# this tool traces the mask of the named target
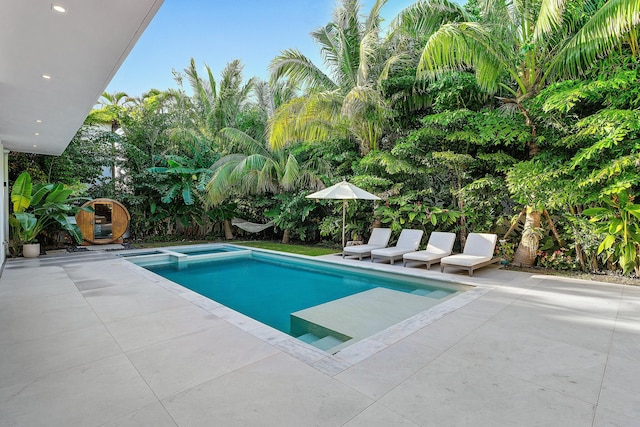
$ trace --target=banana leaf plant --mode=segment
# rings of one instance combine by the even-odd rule
[[[20,244],[34,243],[42,230],[52,224],[57,223],[78,242],[82,242],[82,235],[80,229],[71,218],[81,209],[91,211],[89,207],[81,208],[72,204],[75,202],[86,198],[70,198],[73,190],[64,188],[64,185],[51,183],[41,184],[33,184],[31,177],[28,172],[24,172],[16,179],[11,192],[11,200],[13,207],[13,211],[9,221],[15,243]]]
[[[583,215],[591,217],[590,221],[600,225],[598,232],[605,234],[605,239],[599,244],[598,254],[604,252],[613,256],[613,260],[618,263],[623,270],[623,274],[628,274],[633,270],[640,275],[640,204],[633,203],[634,199],[625,189],[612,196],[611,200],[605,200],[606,206],[587,209],[583,211]]]

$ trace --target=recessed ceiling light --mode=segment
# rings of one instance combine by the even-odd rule
[[[35,132],[35,135],[38,136],[40,135],[39,132]]]
[[[42,120],[38,119],[36,119],[35,122],[38,123],[42,123]]]
[[[55,12],[62,13],[66,13],[66,8],[58,4],[52,4],[52,8]]]
[[[36,148],[37,146],[37,144],[33,144],[32,147]]]
[[[42,78],[43,78],[47,80],[51,79],[51,76],[46,74],[42,74]]]

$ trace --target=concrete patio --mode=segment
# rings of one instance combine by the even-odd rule
[[[498,270],[493,267],[480,270],[470,279],[460,274],[411,269],[427,277],[461,280],[478,285],[475,297],[407,325],[404,336],[381,335],[365,344],[366,352],[344,350],[334,356],[293,343],[260,324],[181,288],[155,279],[112,253],[91,252],[62,256],[46,256],[36,260],[8,260],[0,279],[0,426],[478,426],[640,426],[640,288]],[[376,266],[383,269],[405,271],[403,266]]]

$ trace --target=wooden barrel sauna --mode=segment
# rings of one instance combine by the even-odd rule
[[[114,200],[105,198],[98,198],[85,203],[83,207],[89,206],[93,208],[95,212],[88,212],[81,209],[76,216],[76,221],[82,233],[85,242],[92,244],[105,244],[121,242],[124,235],[129,227],[130,215],[126,208],[120,203]]]

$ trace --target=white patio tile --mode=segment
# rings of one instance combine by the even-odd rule
[[[113,322],[106,323],[106,326],[123,350],[127,351],[166,341],[184,335],[210,328],[223,320],[193,305],[187,305],[128,318]]]
[[[30,269],[27,276],[24,269],[6,269],[2,275],[2,284],[0,287],[0,299],[12,301],[30,298],[44,298],[46,297],[77,292],[74,282],[68,276],[62,267],[43,267],[36,269]]]
[[[214,326],[205,330],[182,336],[157,344],[128,352],[128,356],[155,393],[162,399],[231,372],[254,362],[277,353],[275,348],[225,322],[219,322]]]
[[[596,409],[596,413],[593,424],[593,427],[635,427],[640,426],[640,418],[632,418],[615,412],[604,408],[600,407]]]
[[[77,292],[50,296],[22,298],[11,300],[2,300],[0,312],[0,344],[7,344],[50,336],[72,330],[101,325],[100,321],[82,296]]]
[[[519,300],[503,310],[492,319],[491,325],[499,326],[503,328],[508,328],[510,334],[517,334],[522,332],[549,339],[567,343],[605,353],[609,351],[610,342],[615,326],[615,314],[610,317],[592,316],[566,308],[559,304],[554,307],[533,304],[529,301]]]
[[[543,281],[524,295],[521,301],[527,301],[533,305],[552,309],[557,308],[595,316],[610,318],[617,315],[623,288],[623,286],[610,284],[603,284],[579,280],[565,279],[547,275]]]
[[[99,325],[86,328],[72,330],[49,336],[0,345],[0,385],[5,386],[36,380],[37,378],[103,358],[120,354],[120,349],[104,326]]]
[[[378,399],[424,367],[442,353],[431,347],[416,336],[411,336],[393,345],[382,350],[365,360],[349,368],[335,377],[339,381],[374,399]]]
[[[409,419],[418,425],[449,426],[507,426],[542,425],[570,427],[581,427],[592,424],[594,410],[593,405],[567,395],[549,390],[539,385],[451,356],[443,356],[427,366],[380,399],[380,403]]]
[[[485,325],[463,340],[446,353],[446,357],[454,356],[475,364],[541,385],[547,389],[565,393],[596,405],[608,354],[597,352],[588,348],[580,347],[536,336],[528,331],[520,331],[516,328],[509,328],[492,325]]]
[[[634,321],[620,316],[616,322],[616,326],[612,340],[610,353],[613,355],[633,360],[640,363],[640,321]]]
[[[0,388],[0,424],[10,426],[98,426],[123,415],[151,404],[157,400],[149,388],[125,356],[118,355],[71,368],[41,377],[36,380]]]
[[[177,427],[177,425],[160,402],[157,402],[150,405],[123,416],[115,420],[102,425],[99,427]]]
[[[631,418],[640,419],[640,364],[635,360],[610,355],[608,361],[599,401],[599,408],[604,408],[608,409]]]
[[[399,414],[378,403],[375,403],[349,421],[342,427],[387,427],[391,426],[396,427],[418,427],[418,425],[403,417]]]
[[[134,286],[126,285],[121,285],[81,292],[85,299],[103,322],[109,322],[121,320],[173,308],[190,305],[187,301],[176,297],[168,291],[152,284],[152,283],[142,283]]]
[[[338,426],[342,425],[364,410],[373,402],[363,395],[333,380],[329,377],[285,354],[279,354],[259,361],[186,391],[163,401],[166,408],[180,426],[224,425],[225,427],[244,426]]]

